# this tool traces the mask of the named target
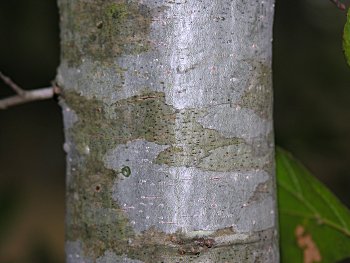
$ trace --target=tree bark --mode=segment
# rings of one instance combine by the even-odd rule
[[[64,118],[66,141],[64,147],[67,153],[67,181],[66,250],[67,262],[278,262],[274,169],[274,150],[272,116],[271,47],[274,1],[213,0],[59,0],[61,27],[61,62],[56,79],[63,90],[61,101]]]

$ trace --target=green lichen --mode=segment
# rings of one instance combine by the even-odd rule
[[[270,160],[270,155],[265,153],[261,155],[255,152],[255,146],[243,142],[235,144],[221,147],[217,149],[213,149],[207,157],[202,159],[198,167],[204,170],[224,171],[249,171],[253,169],[265,170],[267,165]]]
[[[145,91],[142,95],[119,101],[111,106],[107,111],[115,111],[115,118],[111,119],[106,117],[110,114],[105,114],[106,106],[102,102],[95,99],[89,100],[73,92],[67,92],[63,95],[67,104],[78,116],[78,122],[70,129],[66,133],[76,146],[73,150],[77,153],[71,156],[75,157],[71,162],[70,180],[67,186],[67,240],[81,240],[85,250],[85,254],[91,258],[96,258],[102,255],[108,249],[120,254],[124,254],[129,241],[135,239],[135,234],[130,223],[122,209],[112,198],[112,188],[115,180],[118,180],[116,172],[104,166],[103,157],[108,150],[112,149],[118,144],[123,144],[131,140],[142,138],[151,141],[155,141],[161,144],[174,143],[173,135],[169,128],[174,125],[174,116],[175,112],[172,107],[165,104],[164,94],[155,92],[151,93]],[[126,163],[121,171],[124,176],[130,176],[131,172]],[[135,251],[129,253],[139,254]]]
[[[60,8],[61,12],[65,17],[61,21],[61,26],[62,30],[61,35],[62,59],[68,62],[69,66],[79,66],[82,62],[82,58],[89,58],[95,61],[100,61],[104,63],[110,63],[114,62],[116,57],[123,55],[136,54],[149,50],[150,48],[148,37],[150,31],[151,15],[151,10],[145,6],[134,2],[117,0],[119,1],[106,0],[88,1],[78,0],[69,2],[64,1],[60,1]]]
[[[121,170],[122,175],[126,177],[129,177],[131,175],[131,171],[130,167],[126,166],[124,166]]]
[[[165,164],[169,166],[177,166],[196,167],[208,171],[219,171],[223,172],[232,171],[245,171],[253,169],[264,169],[269,160],[268,156],[255,153],[253,146],[246,143],[243,139],[237,138],[227,138],[222,135],[216,130],[204,128],[197,120],[207,114],[206,109],[197,110],[193,109],[181,110],[176,116],[177,123],[182,123],[181,128],[173,126],[176,134],[177,134],[174,145],[168,148],[159,154],[156,160],[156,164]]]
[[[202,160],[210,155],[210,151],[226,146],[239,144],[243,142],[243,139],[233,138],[226,138],[216,131],[211,129],[205,129],[196,119],[206,114],[205,110],[198,110],[191,109],[185,110],[176,115],[177,122],[183,124],[181,128],[175,126],[174,128],[177,134],[174,146],[168,148],[159,154],[155,163],[164,164],[171,166],[180,166],[199,167]],[[215,170],[215,167],[208,167],[208,170]]]
[[[124,3],[112,3],[106,10],[107,15],[111,18],[114,19],[118,20],[119,23],[125,19],[127,17],[128,13],[128,9],[126,4]]]
[[[104,153],[116,142],[113,137],[113,129],[108,121],[103,116],[101,110],[103,106],[101,102],[94,100],[87,100],[75,93],[65,93],[66,103],[77,113],[79,120],[74,127],[65,132],[76,144],[75,152],[76,150],[75,158],[71,162],[70,180],[67,186],[67,222],[66,231],[68,240],[80,240],[84,243],[85,254],[94,258],[98,255],[102,255],[103,251],[109,247],[109,241],[114,239],[119,240],[121,246],[126,244],[128,239],[134,235],[132,228],[122,209],[116,203],[112,198],[112,187],[117,174],[114,171],[106,168],[102,160]],[[112,228],[111,223],[106,222],[106,218],[114,218]],[[87,146],[90,150],[88,154],[84,150]]]

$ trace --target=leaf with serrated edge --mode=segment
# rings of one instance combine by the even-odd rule
[[[296,160],[287,152],[277,147],[276,152],[276,165],[278,192],[281,250],[281,263],[311,263],[315,262],[330,263],[334,263],[345,258],[350,257],[350,211],[320,182],[315,178]]]

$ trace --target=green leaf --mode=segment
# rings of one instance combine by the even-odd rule
[[[350,7],[347,14],[347,20],[344,28],[343,37],[343,47],[346,59],[349,66],[350,66]]]
[[[319,262],[326,263],[333,263],[345,258],[350,257],[350,211],[321,183],[316,179],[296,160],[287,152],[278,148],[276,151],[276,157],[279,211],[280,229],[281,259],[283,263],[296,263],[300,262],[307,263]]]

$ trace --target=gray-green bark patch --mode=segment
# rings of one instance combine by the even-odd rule
[[[208,202],[202,207],[213,210],[213,217],[220,207],[215,202],[222,203],[219,197],[209,200],[208,189],[197,184],[204,178],[215,182],[207,185],[218,186],[219,178],[214,178],[213,174],[199,170],[213,167],[200,167],[213,152],[223,151],[232,158],[233,163],[246,157],[239,151],[247,145],[242,139],[225,137],[215,130],[204,128],[196,119],[206,114],[206,110],[178,110],[166,104],[164,94],[160,92],[149,92],[146,88],[142,94],[108,105],[96,99],[87,99],[74,92],[67,92],[63,95],[70,115],[74,111],[75,123],[69,125],[67,133],[75,146],[70,149],[75,157],[70,162],[67,208],[67,240],[81,240],[83,253],[89,258],[100,257],[108,249],[119,255],[125,254],[124,247],[130,247],[129,241],[138,239],[137,231],[147,231],[148,227],[158,224],[158,229],[163,231],[171,228],[161,228],[169,222],[167,217],[161,219],[153,217],[151,224],[138,228],[141,224],[133,219],[129,212],[141,210],[142,197],[147,198],[147,195],[134,195],[134,199],[124,191],[136,191],[139,183],[163,170],[159,175],[164,184],[174,182],[181,188],[181,178],[176,176],[190,171],[198,187],[205,189],[202,202]],[[258,210],[247,201],[255,191],[254,172],[237,174],[228,172],[226,180],[251,185],[251,190],[246,190],[246,198],[236,196],[242,200],[236,206],[244,206],[249,218]],[[129,156],[126,152],[119,159],[117,155],[124,152],[117,147],[128,147],[129,142],[152,142],[149,146],[150,151],[157,144],[159,148],[150,160],[139,158],[134,154]],[[251,221],[247,224],[245,217],[241,217],[242,221],[237,221],[239,231],[247,231],[249,225],[254,224],[257,231],[271,226],[273,219],[263,222]],[[155,262],[148,259],[154,252],[153,244],[148,246],[144,256],[132,248],[127,254],[130,258],[143,259],[147,262]],[[145,163],[139,166],[134,163],[135,158],[142,162],[150,161],[150,166],[157,166],[155,170],[146,169]],[[181,192],[178,205],[198,202],[195,200],[181,199]],[[262,178],[258,171],[256,179],[262,183],[270,178],[267,174]],[[262,208],[266,201],[273,210],[272,199],[259,200]],[[167,149],[183,149],[187,147],[188,151],[187,156],[178,150],[166,152]],[[222,170],[234,170],[238,167],[222,166]],[[207,229],[215,232],[221,226],[220,224]],[[175,256],[182,258],[177,249],[172,250]],[[170,232],[175,232],[182,227],[175,225]],[[198,230],[206,229],[204,220]],[[237,185],[232,189],[234,194],[241,186]],[[159,251],[171,249],[164,245]],[[160,207],[157,200],[153,205]],[[111,111],[114,117],[109,119]],[[147,215],[141,220],[148,220]],[[259,161],[255,164],[261,168]],[[188,258],[197,256],[191,254]],[[111,152],[115,148],[117,153]],[[104,113],[108,109],[109,114]],[[227,147],[233,147],[230,151]],[[135,182],[131,186],[129,182]],[[147,234],[143,233],[145,239]]]
[[[124,0],[119,0],[115,1],[109,0],[98,0],[93,2],[81,0],[69,0],[65,1],[60,1],[60,10],[65,10],[61,14],[61,38],[62,58],[67,61],[70,66],[76,66],[81,64],[83,58],[88,58],[106,63],[113,62],[118,55],[123,54],[135,54],[146,51],[150,48],[150,44],[146,40],[149,33],[149,28],[151,21],[150,9],[141,4]]]
[[[264,119],[271,119],[272,113],[272,92],[271,85],[272,87],[271,71],[271,67],[262,62],[256,61],[252,61],[251,66],[254,73],[255,77],[251,78],[251,81],[248,85],[248,87],[243,94],[238,105],[243,108],[251,109],[259,116]]]
[[[274,207],[271,197],[267,196],[258,200],[251,200],[258,184],[266,182],[270,178],[269,174],[258,169],[238,172],[228,172],[208,171],[191,167],[175,167],[162,164],[155,164],[154,159],[169,146],[160,145],[142,140],[134,140],[126,144],[119,145],[105,155],[104,161],[107,167],[116,170],[127,162],[132,172],[131,176],[115,183],[113,189],[113,198],[125,211],[135,231],[139,233],[148,229],[153,226],[166,233],[174,233],[179,230],[188,233],[201,230],[206,231],[215,231],[223,227],[232,227],[236,231],[240,233],[248,232],[249,230],[258,231],[272,227],[274,219],[273,215],[264,218],[253,216],[266,209],[273,211]]]
[[[235,137],[225,137],[213,129],[206,129],[197,121],[202,117],[206,115],[208,110],[204,108],[199,110],[192,109],[182,110],[177,110],[178,113],[176,117],[173,130],[175,131],[175,142],[169,147],[159,154],[156,161],[157,164],[165,164],[169,166],[201,167],[205,170],[220,171],[226,171],[233,170],[233,167],[230,167],[230,163],[238,165],[242,163],[240,160],[241,155],[238,150],[245,146],[248,147],[243,139],[239,139]],[[215,150],[228,157],[225,159],[214,159],[210,157]],[[242,165],[241,168],[243,170],[249,168]],[[237,147],[232,151],[229,147]],[[234,162],[232,161],[232,157],[236,157]],[[221,169],[217,169],[221,163]],[[258,168],[263,166],[257,164]]]

